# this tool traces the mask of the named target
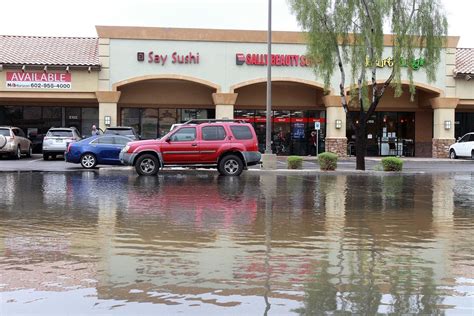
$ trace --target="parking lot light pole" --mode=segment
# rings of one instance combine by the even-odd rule
[[[271,29],[271,19],[272,11],[271,7],[272,1],[268,0],[268,21],[267,44],[267,76],[266,99],[266,141],[265,154],[272,154],[271,147],[271,112],[272,108],[271,83],[271,42],[272,38]]]
[[[272,154],[271,143],[272,117],[272,113],[271,80],[271,68],[272,64],[271,51],[271,27],[272,5],[272,0],[268,0],[268,22],[267,45],[267,70],[266,111],[266,132],[265,143],[266,141],[265,152],[262,156],[262,167],[265,169],[276,169],[277,163],[276,155]]]

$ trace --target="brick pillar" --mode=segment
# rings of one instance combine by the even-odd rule
[[[444,98],[438,97],[429,100],[434,111],[433,122],[432,158],[449,158],[449,146],[455,142],[454,132],[455,124],[455,109],[459,100],[458,98]]]
[[[99,127],[103,130],[109,126],[115,126],[119,125],[117,120],[118,120],[118,108],[117,104],[119,100],[121,92],[115,91],[97,91],[96,94],[99,104]],[[111,120],[111,124],[107,126],[104,119],[106,116],[110,116]]]
[[[326,108],[326,128],[325,149],[326,151],[336,153],[340,157],[346,157],[347,155],[346,121],[346,113],[345,113],[341,103],[341,97],[334,95],[331,95],[323,97],[323,101]]]
[[[234,107],[238,94],[236,93],[213,93],[212,96],[216,109],[216,119],[234,119]]]

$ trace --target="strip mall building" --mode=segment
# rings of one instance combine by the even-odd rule
[[[266,87],[266,31],[253,31],[97,26],[98,38],[0,36],[0,125],[14,125],[23,128],[32,139],[39,138],[52,126],[76,126],[87,136],[93,123],[102,127],[119,125],[134,126],[143,138],[157,138],[168,132],[172,124],[195,118],[241,118],[252,122],[264,148]],[[447,147],[466,132],[474,131],[474,79],[474,49],[457,49],[458,37],[448,37],[437,71],[437,81],[429,83],[423,70],[423,60],[408,61],[405,66],[414,68],[415,96],[412,101],[408,89],[408,81],[404,81],[404,94],[398,98],[393,98],[393,91],[386,92],[375,114],[368,122],[368,155],[395,155],[425,157],[447,157]],[[318,130],[319,150],[332,151],[344,155],[353,153],[353,132],[349,127],[336,90],[339,84],[337,69],[331,83],[333,89],[325,96],[322,79],[316,77],[305,55],[306,47],[303,34],[295,32],[273,32],[272,62],[273,136],[273,149],[280,154],[314,155],[314,149],[311,145],[311,131]],[[379,79],[387,78],[391,69],[391,37],[386,35],[384,60],[379,61]]]

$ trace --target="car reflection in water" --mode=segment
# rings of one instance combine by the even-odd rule
[[[60,314],[58,300],[83,313],[119,311],[128,314],[169,314],[201,312],[211,314],[284,314],[319,315],[327,313],[380,314],[434,314],[472,312],[472,233],[474,218],[471,211],[473,176],[429,175],[393,175],[385,176],[331,175],[305,176],[245,175],[241,177],[218,177],[215,172],[162,172],[158,177],[140,177],[125,172],[48,174],[34,173],[0,174],[0,182],[10,185],[9,190],[0,190],[0,196],[14,196],[0,201],[0,273],[2,280],[0,287],[2,308],[9,315],[33,309],[44,314]]]

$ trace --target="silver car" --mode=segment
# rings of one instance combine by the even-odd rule
[[[32,144],[30,140],[26,138],[25,134],[20,128],[16,127],[4,127],[0,126],[0,155],[6,154],[12,156],[17,159],[20,159],[22,154],[26,154],[27,157],[31,157],[32,153]]]
[[[70,128],[50,128],[47,133],[43,140],[42,148],[43,158],[44,160],[48,160],[51,156],[54,160],[57,155],[64,155],[68,145],[71,143],[81,140],[81,137],[79,133],[76,128],[72,127]]]

